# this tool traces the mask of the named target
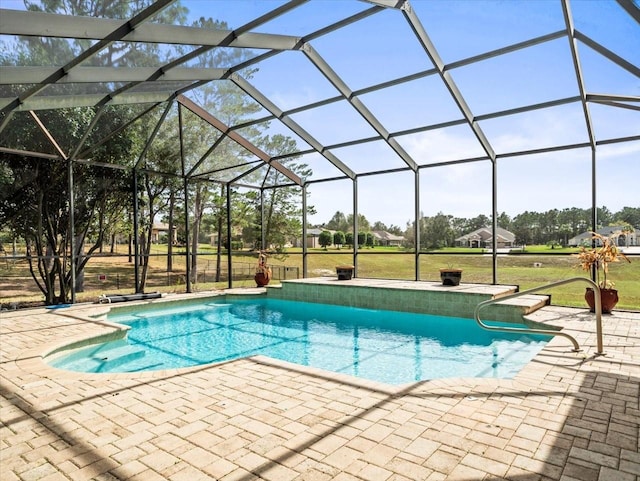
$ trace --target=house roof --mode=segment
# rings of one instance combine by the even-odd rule
[[[307,229],[307,235],[309,236],[313,236],[318,237],[321,233],[326,231],[332,233],[330,234],[334,234],[336,232],[329,229],[321,228],[311,228]]]
[[[392,241],[404,241],[406,237],[396,235],[388,232],[386,231],[372,231],[372,235],[376,238],[381,240]]]
[[[599,234],[608,237],[614,234],[622,233],[621,232],[629,227],[625,225],[615,225],[613,226],[605,226],[595,231]],[[569,243],[572,244],[581,242],[581,241],[590,239],[592,235],[592,231],[586,231],[569,239]],[[640,235],[640,231],[638,229],[634,229],[635,235]]]
[[[458,242],[472,240],[478,240],[489,241],[493,239],[491,228],[487,227],[483,227],[472,232],[464,235],[454,240]],[[508,242],[515,242],[515,234],[502,228],[497,227],[496,232],[497,239],[501,241]]]

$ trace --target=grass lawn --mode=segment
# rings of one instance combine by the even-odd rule
[[[526,252],[509,255],[499,254],[497,258],[497,284],[517,285],[524,290],[572,277],[586,277],[587,273],[577,268],[576,259],[570,256],[576,249],[552,249],[546,246],[527,246]],[[419,262],[421,281],[439,281],[439,268],[454,267],[463,269],[462,283],[493,283],[492,272],[493,257],[477,249],[454,248],[422,253]],[[77,294],[77,301],[95,300],[102,293],[133,292],[134,266],[128,260],[123,246],[119,246],[122,254],[93,258],[89,263],[85,273],[86,292]],[[357,260],[359,277],[414,280],[415,254],[395,248],[360,248]],[[26,261],[11,262],[6,260],[0,264],[0,302],[4,305],[17,302],[42,300],[42,296],[31,278]],[[146,291],[185,292],[185,272],[184,249],[174,249],[173,272],[166,272],[166,245],[153,245],[151,268]],[[611,264],[610,276],[619,292],[620,300],[616,308],[640,311],[640,256],[631,257],[632,262]],[[334,276],[336,265],[353,264],[353,251],[348,249],[323,249],[308,249],[307,264],[309,277]],[[227,282],[215,283],[216,252],[212,246],[204,245],[199,248],[198,282],[193,285],[194,290],[204,290],[227,287]],[[236,252],[232,257],[235,287],[254,287],[253,275],[257,261],[256,252]],[[586,284],[574,283],[564,286],[556,287],[544,293],[551,295],[552,304],[585,308],[584,293]],[[274,275],[278,277],[277,265],[292,268],[286,271],[288,277],[302,276],[302,249],[289,249],[286,258],[269,257],[269,262],[274,268]],[[226,254],[221,258],[221,271],[226,276],[227,263]]]

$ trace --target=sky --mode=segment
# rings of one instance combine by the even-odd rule
[[[469,1],[441,2],[411,1],[444,62],[449,63],[534,37],[565,29],[560,1],[489,2]],[[476,116],[579,94],[567,39],[562,39],[451,71],[455,82]],[[310,43],[353,90],[432,67],[397,12],[390,12]],[[591,149],[501,159],[498,163],[498,211],[514,216],[522,212],[574,207],[588,208],[591,204]],[[497,153],[588,141],[581,103],[574,104],[479,123]],[[465,218],[491,214],[491,163],[485,162],[420,170],[420,210],[429,216],[441,212]],[[432,78],[360,97],[391,132],[426,124],[458,119],[461,115],[439,78]],[[640,27],[613,1],[582,1],[570,2],[576,21],[576,28],[632,64],[640,66]],[[625,206],[640,207],[640,141],[600,147],[597,154],[599,205],[607,205],[613,212]],[[358,179],[358,210],[370,220],[403,226],[414,218],[414,176],[411,172],[363,177]],[[300,68],[289,80],[281,77],[287,66],[274,61],[274,67],[265,64],[252,81],[284,109],[330,96],[335,92]],[[461,126],[409,136],[400,143],[419,163],[484,155],[469,128]],[[585,45],[578,43],[587,92],[640,96],[640,80]],[[347,117],[347,112],[327,110],[296,116],[297,120],[324,143],[334,143],[367,136],[371,130],[350,116],[349,130],[333,119]],[[590,109],[597,140],[640,134],[640,112],[594,104]],[[352,189],[348,181],[310,185],[311,203],[319,212],[310,221],[326,223],[336,211],[353,212]],[[403,165],[395,156],[381,156],[379,162],[374,149],[340,149],[336,154],[362,173],[369,166],[394,168]],[[285,28],[287,34],[300,35],[314,29],[313,15],[303,14],[304,21]],[[317,6],[337,10],[342,2],[330,1]],[[327,115],[319,127],[317,115]],[[269,23],[263,31],[272,31]],[[239,2],[246,6],[255,2]]]
[[[493,149],[498,154],[588,142],[584,111],[580,102],[491,119],[493,113],[580,94],[567,39],[563,37],[469,65],[455,66],[455,62],[518,42],[565,29],[560,0],[487,1],[475,0],[437,1],[415,0],[411,3],[452,78]],[[491,216],[493,167],[489,161],[438,166],[441,162],[487,156],[468,125],[455,126],[395,137],[396,141],[422,167],[417,178],[411,171],[358,177],[357,208],[370,221],[403,227],[415,217],[415,184],[420,184],[419,211],[430,217],[440,212],[458,217]],[[434,67],[399,11],[386,11],[309,43],[353,91]],[[501,157],[496,163],[497,211],[513,216],[523,212],[592,206],[592,150],[585,148],[533,155]],[[358,97],[391,134],[426,125],[460,120],[463,115],[437,74],[383,90],[362,95]],[[299,51],[285,53],[260,63],[251,83],[284,110],[337,95],[337,91]],[[638,69],[640,62],[640,27],[614,0],[574,0],[569,3],[578,30]],[[596,154],[598,206],[604,205],[614,212],[624,207],[640,207],[640,141],[598,146]],[[347,102],[340,102],[291,117],[325,146],[377,134]],[[313,0],[293,12],[257,28],[258,32],[303,36],[343,16],[370,7],[367,3],[342,0]],[[578,40],[577,45],[587,93],[640,97],[640,79]],[[232,29],[283,3],[267,0],[184,0],[192,18],[203,16],[226,21]],[[314,225],[328,222],[336,211],[353,213],[353,183],[341,181],[310,183],[308,203],[318,211],[307,220]],[[635,109],[589,104],[596,140],[640,135],[640,104],[635,100]],[[382,142],[333,150],[334,154],[359,174],[384,169],[397,169],[407,165]],[[300,159],[313,169],[313,180],[332,178],[341,173],[318,154]],[[0,0],[1,8],[22,8],[22,0]],[[273,124],[271,132],[298,137],[287,129]]]

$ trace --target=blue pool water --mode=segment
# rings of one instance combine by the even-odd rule
[[[511,378],[538,353],[551,337],[490,332],[480,328],[472,319],[426,315],[267,299],[244,299],[240,300],[207,301],[203,305],[150,311],[118,316],[109,316],[108,320],[131,326],[127,339],[82,348],[54,358],[50,364],[57,368],[83,372],[133,372],[184,367],[225,361],[259,354],[299,364],[392,384],[447,377],[478,377]]]

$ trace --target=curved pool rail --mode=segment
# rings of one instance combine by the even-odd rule
[[[574,347],[573,352],[580,352],[581,350],[577,341],[574,337],[561,331],[557,331],[542,329],[519,328],[492,326],[483,323],[479,316],[479,312],[483,308],[496,303],[534,293],[548,288],[579,281],[588,283],[595,291],[595,306],[596,320],[597,342],[597,350],[596,355],[604,355],[603,349],[602,328],[602,312],[600,292],[599,286],[593,280],[583,277],[574,277],[567,279],[558,281],[534,288],[517,292],[513,294],[487,300],[479,303],[474,310],[474,317],[477,323],[484,329],[503,332],[541,334],[565,337],[571,341]]]

